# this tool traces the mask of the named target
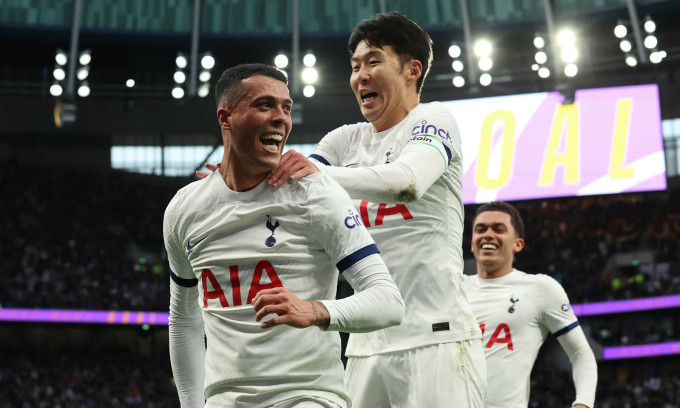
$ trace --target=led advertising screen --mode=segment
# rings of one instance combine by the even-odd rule
[[[463,179],[463,200],[466,204],[501,200],[505,201],[550,197],[591,195],[660,190],[666,189],[666,180],[658,89],[656,85],[633,86],[582,90],[575,91],[575,102],[570,105],[562,105],[563,96],[557,92],[518,95],[444,102],[458,120],[462,143],[464,172]]]

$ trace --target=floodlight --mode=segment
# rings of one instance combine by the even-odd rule
[[[575,62],[578,58],[578,51],[575,47],[571,46],[563,48],[562,48],[561,52],[561,56],[562,60],[566,63],[571,63]]]
[[[207,84],[205,83],[198,87],[197,93],[200,98],[204,98],[204,97],[208,96],[208,95],[210,91],[210,86]]]
[[[201,61],[201,65],[204,69],[209,70],[213,68],[215,64],[215,60],[212,56],[211,54],[207,53],[202,57]]]
[[[543,64],[547,62],[547,54],[543,51],[537,51],[535,55],[535,59],[536,63],[541,64]]]
[[[312,52],[310,50],[303,58],[303,64],[308,67],[310,67],[314,66],[316,62],[316,58]]]
[[[88,66],[84,66],[79,68],[76,75],[78,79],[79,80],[83,81],[83,80],[87,79],[87,78],[89,74],[89,68]]]
[[[654,21],[650,18],[652,17],[647,16],[646,20],[643,27],[646,32],[652,34],[650,33],[654,33],[656,29],[656,25]]]
[[[627,34],[627,27],[621,23],[620,23],[616,25],[614,29],[614,35],[618,38],[624,38]]]
[[[481,75],[479,79],[479,83],[483,86],[487,86],[491,84],[492,80],[491,74],[485,73]]]
[[[544,79],[549,77],[550,75],[550,70],[546,67],[541,67],[538,71],[538,73],[539,77],[544,78]]]
[[[538,49],[542,49],[545,45],[545,41],[542,36],[537,35],[534,39],[533,42],[534,46]]]
[[[564,72],[567,77],[575,77],[578,72],[578,68],[576,64],[570,63],[571,64],[567,64],[564,69]]]
[[[454,60],[452,63],[452,69],[456,72],[462,72],[464,68],[464,65],[462,61],[458,60]]]
[[[478,63],[479,68],[483,71],[488,71],[492,68],[493,64],[493,60],[489,57],[481,57]]]
[[[474,51],[476,56],[479,57],[489,57],[492,51],[492,46],[491,44],[488,40],[482,39],[476,42],[474,46]]]
[[[620,49],[624,52],[630,52],[632,49],[632,45],[630,42],[630,41],[623,39],[620,43]]]
[[[80,53],[79,58],[79,63],[84,66],[90,64],[92,58],[91,55],[91,51],[89,50],[85,50]]]
[[[86,97],[90,95],[90,88],[87,83],[88,82],[83,82],[77,91],[78,95],[82,97]]]
[[[135,80],[131,78],[126,81],[126,86],[129,88],[131,88],[135,86]]]
[[[557,41],[559,46],[564,47],[574,45],[576,40],[574,32],[570,29],[566,28],[560,31],[557,36]]]
[[[652,52],[649,57],[651,63],[657,64],[660,63],[663,58],[660,52],[654,51],[656,52]]]
[[[461,56],[462,51],[459,45],[458,45],[454,43],[449,47],[448,52],[451,58],[457,58]]]
[[[51,95],[57,97],[61,95],[63,91],[63,89],[61,85],[55,82],[55,83],[52,84],[49,89]]]
[[[64,80],[65,78],[65,73],[64,69],[59,66],[57,66],[53,71],[53,77],[58,81]]]
[[[626,55],[625,61],[628,66],[633,67],[637,66],[638,62],[636,58],[634,56],[630,55],[628,55],[627,57]]]
[[[455,77],[454,75],[452,82],[455,87],[459,88],[464,86],[465,84],[465,80],[463,76],[457,75]]]
[[[312,84],[316,82],[318,78],[318,73],[316,69],[312,67],[306,67],[302,72],[302,79],[305,83],[310,84]]]
[[[658,43],[658,42],[657,38],[653,35],[648,35],[644,40],[644,46],[649,49],[652,49],[656,47]]]
[[[315,87],[311,85],[306,85],[303,89],[303,95],[308,98],[314,96],[315,92]]]
[[[277,68],[282,69],[288,66],[289,61],[287,56],[283,53],[279,53],[274,59],[274,63]]]
[[[62,66],[66,64],[68,60],[66,53],[63,50],[59,49],[58,49],[56,53],[55,58],[56,63]]]
[[[199,80],[202,82],[206,82],[210,81],[211,76],[210,71],[207,70],[203,70],[199,75]]]
[[[175,72],[173,76],[174,80],[176,83],[181,84],[185,82],[186,78],[186,76],[184,72],[179,70]]]
[[[177,86],[173,88],[172,93],[173,98],[177,99],[181,99],[184,95],[184,91],[181,87]]]
[[[532,71],[538,71],[540,67],[539,64],[535,63],[531,66]]]
[[[178,53],[178,54],[175,60],[177,68],[182,69],[186,68],[188,63],[187,59],[182,53]]]

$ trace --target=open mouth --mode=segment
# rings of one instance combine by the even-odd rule
[[[378,94],[375,92],[367,91],[369,92],[363,93],[362,92],[361,97],[362,103],[369,102],[377,98]]]
[[[268,133],[260,137],[260,141],[266,149],[272,152],[278,152],[282,141],[283,140],[283,136],[279,134],[272,133]]]
[[[482,244],[481,247],[482,250],[494,250],[498,249],[497,245],[489,243],[484,243],[486,244]]]

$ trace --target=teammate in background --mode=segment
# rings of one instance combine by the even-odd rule
[[[261,64],[246,64],[225,71],[216,86],[217,115],[225,147],[220,171],[180,189],[164,213],[164,235],[171,271],[170,318],[169,329],[171,362],[182,407],[264,406],[281,408],[298,407],[346,407],[350,403],[343,382],[343,367],[340,358],[340,337],[333,331],[364,332],[399,324],[404,314],[403,300],[386,267],[346,192],[326,174],[317,174],[291,182],[278,189],[268,186],[265,178],[279,163],[283,148],[290,131],[292,104],[284,75],[276,68]],[[334,300],[339,269],[355,289],[357,294],[341,300]]]
[[[594,355],[571,307],[567,295],[559,283],[549,276],[541,274],[531,275],[513,268],[514,254],[522,250],[524,246],[524,226],[519,212],[512,206],[503,202],[493,202],[481,206],[477,211],[473,222],[471,248],[477,263],[477,276],[466,276],[465,287],[470,303],[482,329],[488,376],[487,408],[526,408],[529,402],[530,384],[530,374],[539,349],[549,333],[554,335],[566,352],[572,364],[576,395],[573,407],[593,408],[597,379],[597,365]]]
[[[405,300],[406,314],[401,325],[369,333],[351,333],[346,353],[348,359],[345,380],[355,408],[414,407],[482,407],[486,386],[486,371],[480,331],[463,291],[463,268],[462,243],[463,225],[461,140],[456,120],[448,109],[439,102],[420,104],[420,92],[432,61],[431,38],[417,24],[397,12],[378,15],[357,25],[348,42],[352,70],[350,84],[363,115],[369,122],[343,126],[326,135],[311,156],[316,165],[295,152],[289,152],[282,158],[280,166],[269,176],[269,183],[278,188],[287,180],[318,171],[317,167],[340,183],[356,202],[357,210],[382,252],[382,256]]]

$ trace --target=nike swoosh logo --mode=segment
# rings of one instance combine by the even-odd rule
[[[193,244],[193,245],[189,242],[187,245],[187,251],[190,251],[201,242],[207,238],[208,237],[205,237],[201,239]]]

